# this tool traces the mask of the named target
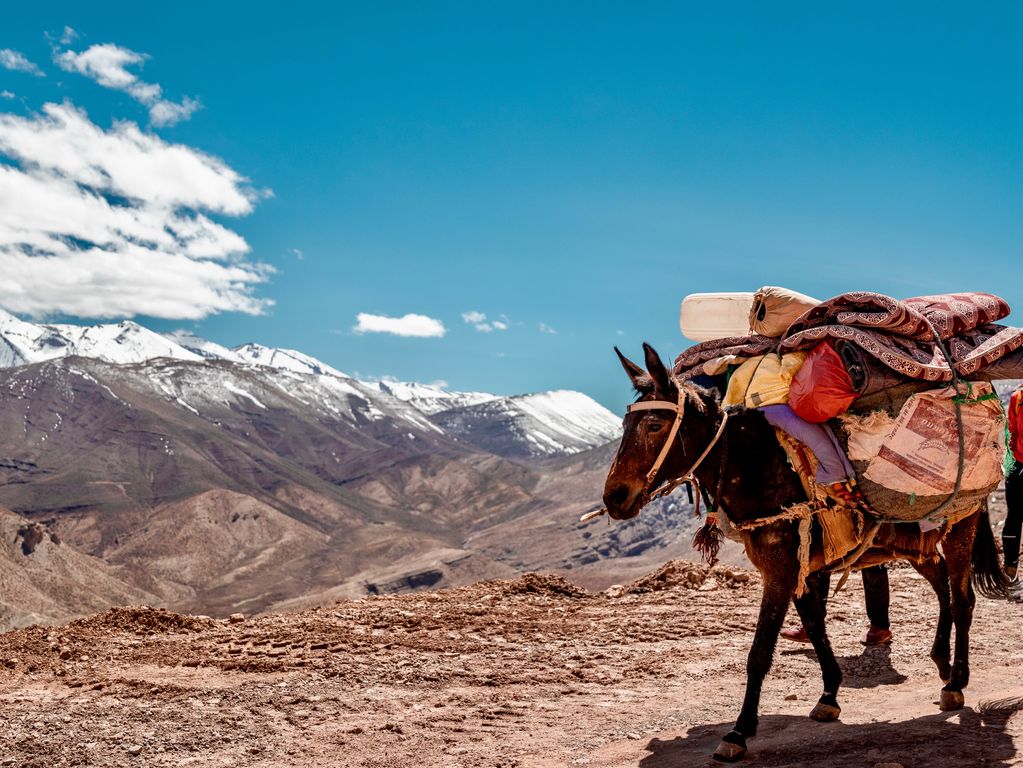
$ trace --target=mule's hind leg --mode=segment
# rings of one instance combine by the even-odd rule
[[[949,684],[951,677],[951,633],[953,621],[952,614],[948,570],[945,560],[940,556],[935,560],[929,560],[921,562],[912,562],[913,566],[930,584],[938,597],[939,607],[938,621],[930,655],[931,659],[936,665],[943,684]]]
[[[713,755],[714,759],[725,762],[733,762],[742,758],[747,750],[746,739],[756,734],[758,722],[758,710],[763,681],[770,669],[776,644],[794,589],[795,574],[790,562],[778,557],[777,561],[781,567],[776,568],[776,572],[764,571],[764,585],[759,615],[752,646],[747,659],[747,684],[742,707],[734,729],[725,735]]]
[[[824,688],[824,692],[810,714],[811,718],[820,722],[836,721],[841,713],[837,700],[837,692],[842,680],[842,674],[826,633],[824,614],[821,610],[821,596],[816,592],[821,589],[828,590],[828,580],[807,579],[808,590],[801,596],[795,599],[795,605],[803,626],[811,641],[821,667]]]
[[[963,690],[969,683],[969,637],[974,605],[976,599],[971,580],[972,565],[971,558],[978,517],[974,515],[955,524],[945,539],[943,547],[949,575],[951,615],[955,628],[954,656],[949,681],[941,691],[940,708],[945,711],[960,709],[964,704]]]

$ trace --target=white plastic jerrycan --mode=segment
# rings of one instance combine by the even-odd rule
[[[734,336],[749,335],[749,317],[754,299],[754,292],[731,292],[729,293],[696,293],[686,296],[681,304],[680,317],[680,326],[682,334],[688,339],[699,342]]]

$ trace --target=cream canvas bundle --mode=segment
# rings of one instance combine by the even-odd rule
[[[752,305],[749,312],[748,323],[751,332],[772,338],[780,338],[794,321],[810,309],[821,303],[818,299],[784,288],[775,286],[764,286],[754,293]]]

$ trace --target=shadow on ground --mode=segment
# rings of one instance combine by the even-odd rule
[[[761,718],[758,736],[750,740],[750,750],[744,762],[756,766],[820,766],[824,765],[873,766],[878,763],[893,762],[909,766],[932,764],[982,765],[991,768],[1014,766],[1016,750],[1007,728],[1009,720],[1023,708],[1023,697],[1006,700],[985,702],[977,709],[968,708],[956,713],[940,713],[903,721],[847,725],[841,722],[820,724],[803,717],[784,715],[768,715]],[[639,768],[684,768],[711,765],[710,756],[721,738],[733,726],[730,722],[692,728],[684,735],[670,740],[652,739],[647,746],[649,754],[639,761]]]
[[[881,646],[865,647],[860,654],[836,657],[843,674],[842,687],[861,689],[887,685],[899,685],[909,678],[897,670],[892,665],[890,644]],[[810,647],[783,649],[781,655],[792,656],[803,656],[816,662],[816,654]],[[935,685],[940,688],[941,684],[935,667],[934,676]]]

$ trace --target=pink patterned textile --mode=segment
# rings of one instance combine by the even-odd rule
[[[726,357],[747,358],[772,351],[787,352],[809,349],[826,339],[852,342],[896,372],[909,378],[936,381],[952,380],[952,372],[934,340],[931,327],[945,343],[960,375],[970,376],[1023,345],[1023,329],[1006,327],[994,322],[1009,315],[1010,308],[1003,299],[987,293],[965,293],[918,297],[902,301],[873,292],[851,292],[832,298],[809,310],[794,322],[780,340],[754,335],[708,341],[685,350],[676,360],[675,373],[685,380],[716,369],[715,363]]]

